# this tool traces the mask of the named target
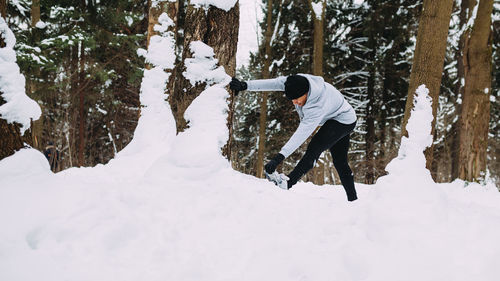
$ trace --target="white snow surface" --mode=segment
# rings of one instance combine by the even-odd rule
[[[226,12],[233,8],[236,3],[239,0],[190,0],[190,4],[195,6],[196,7],[201,7],[207,9],[211,5],[226,11]]]
[[[25,92],[25,77],[20,73],[20,69],[16,62],[16,55],[13,48],[16,42],[15,36],[8,26],[4,19],[0,16],[0,35],[4,40],[6,44],[5,48],[0,48],[0,94],[6,103],[0,106],[0,117],[10,123],[18,122],[21,126],[20,130],[22,135],[29,128],[31,119],[36,120],[41,116],[41,110],[38,104],[27,96]]]
[[[415,107],[408,125],[409,138],[405,140],[398,157],[388,166],[389,174],[373,185],[357,184],[359,200],[349,203],[341,186],[299,183],[292,190],[284,191],[267,181],[234,171],[220,153],[228,135],[226,125],[228,92],[223,88],[228,81],[208,87],[192,104],[186,112],[191,127],[176,137],[174,120],[163,94],[166,78],[158,65],[146,72],[141,87],[141,102],[144,106],[133,141],[108,164],[90,168],[73,168],[53,175],[42,153],[32,149],[24,149],[0,162],[0,280],[18,281],[35,280],[107,281],[214,280],[384,280],[468,280],[494,281],[498,279],[500,254],[500,195],[494,186],[467,185],[459,181],[448,184],[435,184],[430,177],[421,154],[429,142],[431,104],[423,87],[419,89]]]

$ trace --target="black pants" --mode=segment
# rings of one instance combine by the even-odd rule
[[[354,130],[356,123],[348,124],[344,124],[334,120],[328,120],[313,137],[308,146],[305,154],[294,169],[289,175],[288,188],[292,187],[301,177],[313,167],[323,151],[329,149],[332,155],[334,165],[338,173],[343,186],[345,190],[349,201],[357,200],[357,196],[354,184],[354,179],[352,171],[348,164],[348,152],[350,140],[350,133]]]

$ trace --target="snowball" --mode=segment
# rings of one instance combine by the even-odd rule
[[[36,24],[35,26],[40,29],[45,29],[47,25],[46,24],[46,23],[40,20],[36,23]]]

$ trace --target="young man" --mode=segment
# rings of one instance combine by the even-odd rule
[[[347,157],[350,139],[349,135],[354,130],[357,118],[354,110],[339,91],[321,77],[307,74],[300,74],[287,77],[280,77],[273,79],[254,80],[244,82],[234,78],[230,83],[230,89],[237,91],[247,90],[252,91],[284,91],[287,98],[292,101],[300,118],[300,123],[296,131],[275,157],[265,165],[265,170],[268,175],[273,174],[279,164],[292,153],[320,126],[322,126],[313,137],[307,148],[306,153],[288,176],[288,181],[284,180],[277,185],[285,189],[289,189],[308,171],[312,168],[323,151],[329,149],[332,155],[335,167],[337,170],[349,201],[353,201],[357,199],[352,172],[349,166]]]

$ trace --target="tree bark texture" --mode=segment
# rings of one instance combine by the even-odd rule
[[[464,88],[462,82],[465,78],[464,62],[463,57],[465,42],[465,38],[466,32],[460,35],[459,45],[455,54],[455,58],[457,62],[457,80],[458,82],[455,88],[455,92],[459,98],[463,97],[464,92]],[[459,162],[458,156],[459,144],[459,133],[458,122],[452,124],[451,133],[452,131],[451,148],[451,178],[454,179],[458,178]],[[462,0],[460,4],[459,23],[460,30],[465,30],[465,26],[472,14],[475,0]],[[459,117],[461,115],[461,111],[462,105],[457,102],[457,112]]]
[[[227,74],[231,76],[235,76],[236,64],[236,50],[238,39],[239,17],[239,4],[236,4],[232,9],[227,12],[218,8],[211,6],[206,10],[202,8],[196,8],[192,5],[188,5],[186,15],[182,61],[192,56],[190,49],[191,42],[196,41],[201,41],[213,48],[216,58],[220,65],[224,67]],[[205,88],[205,84],[201,84],[194,87],[183,76],[179,75],[180,80],[174,91],[169,97],[170,104],[176,121],[177,132],[181,132],[187,128],[187,123],[183,116],[186,109],[191,103]],[[230,160],[230,153],[232,129],[232,117],[234,93],[230,91],[229,105],[230,111],[228,115],[229,136],[229,140],[223,152],[225,156]],[[185,68],[182,62],[181,68],[176,70],[182,73]]]
[[[406,126],[413,106],[414,96],[417,88],[424,83],[429,90],[432,101],[432,110],[434,118],[432,124],[432,135],[434,135],[435,119],[437,115],[438,101],[442,76],[449,24],[453,5],[453,0],[424,0],[422,13],[420,19],[414,56],[409,85],[408,94],[402,126],[402,136],[408,136]],[[425,152],[426,156],[427,166],[430,170],[433,154],[433,148],[431,145]]]
[[[465,86],[461,114],[459,124],[459,178],[469,181],[476,181],[484,177],[486,170],[486,155],[488,144],[488,135],[490,115],[490,99],[492,74],[492,47],[491,16],[493,8],[493,0],[480,0],[478,4],[477,15],[472,28],[466,31],[463,59],[465,79]]]
[[[5,20],[7,16],[7,5],[6,0],[0,0],[0,16],[4,18]],[[1,45],[0,47],[2,47]]]
[[[36,28],[37,21],[38,22],[40,19],[40,0],[32,0],[31,13],[31,26],[32,28]]]
[[[312,0],[309,0],[309,4],[311,8],[313,16],[314,25],[313,42],[314,40],[313,53],[313,63],[312,61],[313,74],[319,76],[323,76],[323,56],[324,34],[324,22],[326,10],[326,0],[322,0],[322,12],[320,18],[316,15],[312,5]]]

